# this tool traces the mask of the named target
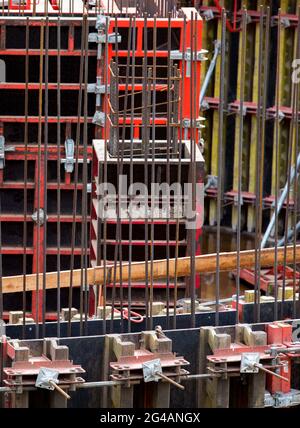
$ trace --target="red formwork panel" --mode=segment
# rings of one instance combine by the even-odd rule
[[[12,72],[7,74],[6,81],[0,83],[0,98],[7,100],[14,99],[16,110],[1,109],[0,114],[0,128],[6,144],[13,146],[13,151],[5,152],[6,169],[13,162],[20,162],[23,169],[25,160],[34,164],[32,179],[27,180],[26,189],[33,192],[33,210],[25,216],[25,222],[32,224],[33,230],[32,234],[33,242],[28,246],[2,247],[3,256],[20,256],[27,254],[29,262],[28,273],[42,272],[44,260],[43,226],[37,226],[30,217],[38,206],[43,209],[44,191],[57,191],[58,184],[50,180],[45,184],[43,142],[40,149],[41,163],[39,169],[37,165],[39,154],[36,137],[29,137],[27,150],[25,154],[24,129],[25,123],[27,123],[30,135],[39,124],[51,126],[55,126],[60,123],[65,136],[71,136],[75,141],[74,130],[78,122],[83,126],[84,116],[77,117],[69,108],[58,118],[55,113],[39,117],[36,112],[29,112],[27,117],[16,108],[21,106],[18,97],[27,90],[30,97],[41,89],[44,95],[47,88],[49,95],[59,89],[55,78],[49,80],[48,85],[43,81],[41,86],[36,78],[25,81],[24,68],[25,56],[29,57],[29,74],[38,67],[38,63],[41,52],[36,44],[38,40],[36,31],[45,24],[43,4],[36,1],[35,5],[38,16],[33,19],[14,15],[13,11],[9,17],[2,16],[0,20],[0,59],[4,60]],[[73,66],[71,76],[78,65],[81,53],[77,34],[82,25],[82,18],[74,16],[71,20],[66,18],[68,10],[60,18],[60,25],[63,30],[63,45],[59,51],[62,62],[71,64],[71,61],[77,61],[77,66]],[[104,84],[109,75],[104,68],[113,58],[124,58],[127,54],[126,50],[118,49],[112,44],[108,44],[108,59],[97,58],[97,45],[90,42],[88,50],[89,67],[95,70],[92,79],[89,83],[95,83],[97,77],[102,77]],[[192,30],[197,26],[197,40],[193,42],[197,51],[201,50],[202,24],[201,18],[197,16],[197,24],[188,15],[185,20],[177,18],[171,20],[171,28],[178,29],[180,34],[179,43],[179,51],[190,49]],[[191,90],[191,79],[185,75],[184,80],[185,94],[183,102],[184,117],[191,118],[190,93],[200,95],[200,61],[195,64],[197,72],[197,86]],[[5,169],[0,171],[0,190],[15,191],[25,192],[25,182],[24,177],[18,180],[5,177]],[[87,116],[89,135],[88,160],[92,159],[91,143],[93,138],[108,138],[108,130],[93,125],[93,115],[94,111]],[[135,52],[136,57],[142,58],[144,54],[142,42],[145,20],[136,18],[135,23],[137,30],[137,48]],[[60,86],[61,95],[66,96],[73,92],[74,98],[80,89],[78,81],[62,80]],[[2,229],[7,224],[17,224],[24,221],[23,213],[7,212],[1,214]],[[109,33],[129,27],[130,19],[117,17],[117,21],[113,18],[109,19]],[[59,188],[70,194],[74,192],[73,174],[66,173]],[[49,143],[47,152],[48,162],[58,162],[58,149],[54,138]],[[41,319],[42,303],[42,296],[39,296],[38,313],[35,313],[37,295],[32,292],[32,314],[35,319]],[[73,220],[72,213],[61,212],[60,218],[61,224],[70,224]],[[135,138],[139,138],[142,117],[134,117]],[[58,55],[57,45],[50,45],[48,52],[50,62]],[[168,28],[168,19],[156,19],[158,31]],[[57,212],[49,213],[47,224],[54,224],[58,217]],[[167,117],[159,117],[154,119],[156,125],[163,126],[167,124]],[[70,259],[71,247],[67,245],[59,251],[66,257]],[[25,45],[25,28],[28,23],[30,38],[29,49]],[[95,31],[96,18],[88,17],[90,32]],[[156,52],[157,58],[167,59],[168,52],[164,49]],[[108,97],[104,93],[100,109],[106,112]],[[48,23],[50,29],[57,29],[57,20],[50,17]],[[54,247],[50,247],[45,250],[49,256],[55,256],[58,250]],[[154,25],[154,19],[147,18],[147,26],[150,30]],[[49,15],[57,13],[56,7],[48,7]],[[78,245],[72,254],[80,256],[81,251]],[[79,214],[74,217],[78,224],[83,217]],[[150,49],[147,53],[148,58],[152,58],[154,54]],[[63,146],[59,157],[66,157]],[[19,31],[24,36],[11,37]],[[77,189],[82,191],[82,183],[78,182]],[[81,144],[79,158],[83,156]],[[197,230],[197,242],[201,231]],[[182,71],[182,61],[178,62]],[[34,11],[32,2],[30,11]],[[14,61],[18,62],[18,67],[14,65]],[[197,244],[197,253],[201,250]],[[119,89],[125,91],[121,84]],[[60,144],[64,145],[64,137]],[[21,71],[17,74],[17,67]],[[42,52],[45,60],[45,51]],[[137,83],[135,90],[139,88]],[[69,103],[71,109],[73,103]]]

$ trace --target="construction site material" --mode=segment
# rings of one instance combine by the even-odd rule
[[[176,274],[179,276],[189,276],[191,271],[190,266],[191,261],[189,257],[165,260],[158,260],[153,262],[153,279],[165,278],[167,274],[167,265],[168,267],[168,275],[173,278]],[[118,265],[109,267],[110,274],[116,277],[117,282],[120,280],[120,271],[122,268],[122,277],[124,281],[129,279],[129,269],[131,273],[131,279],[135,281],[141,280],[145,280],[145,272],[147,268],[144,262],[135,262],[130,265],[125,263],[121,267]],[[195,269],[197,273],[203,273],[216,272],[217,268],[215,254],[195,256]],[[59,275],[60,287],[65,288],[70,286],[70,271],[46,273],[46,289],[50,289],[57,288],[57,278]],[[8,293],[22,291],[24,276],[2,277],[2,293]],[[236,252],[228,253],[220,253],[220,263],[219,267],[220,271],[233,271],[236,267]],[[103,284],[106,272],[104,267],[87,268],[87,280],[89,284]],[[255,250],[240,251],[240,266],[244,268],[253,266],[255,263]],[[261,251],[261,267],[270,266],[274,261],[275,248],[268,248]],[[35,285],[36,275],[26,275],[26,290],[30,291],[34,289]],[[73,287],[81,287],[81,270],[73,270]],[[294,259],[294,246],[288,246],[286,258],[287,263],[292,263]],[[279,264],[283,263],[284,259],[284,248],[279,248],[277,254]],[[300,262],[300,245],[296,245],[296,261]]]
[[[263,325],[253,326],[243,324],[237,325],[233,328],[219,330],[209,327],[201,329],[201,348],[200,367],[210,372],[222,373],[223,377],[200,382],[201,400],[201,405],[208,407],[229,407],[229,398],[236,400],[233,406],[242,407],[264,407],[270,405],[276,407],[288,407],[294,405],[298,402],[299,391],[291,389],[291,372],[292,368],[291,361],[298,356],[297,338],[293,340],[293,326],[287,323],[280,322]],[[230,382],[235,376],[243,376],[248,389],[243,397],[239,396],[238,389],[238,382]],[[295,398],[290,401],[290,394]],[[285,404],[283,397],[287,397]],[[229,390],[235,388],[234,392]]]
[[[276,322],[261,324],[240,324],[223,327],[203,327],[199,329],[187,329],[183,330],[163,331],[158,325],[155,330],[128,334],[80,337],[76,339],[59,339],[63,344],[58,345],[52,340],[46,341],[42,339],[32,341],[30,352],[35,348],[35,357],[30,357],[29,361],[35,361],[34,378],[40,370],[39,366],[46,361],[38,353],[49,346],[54,354],[49,361],[49,367],[60,367],[59,383],[66,394],[72,396],[71,401],[56,391],[49,391],[50,407],[65,407],[67,402],[76,404],[80,389],[89,390],[89,396],[80,395],[83,406],[88,399],[90,407],[99,408],[99,393],[101,397],[101,408],[175,407],[179,408],[214,407],[229,407],[229,396],[231,407],[277,407],[291,407],[299,404],[299,391],[291,386],[298,377],[297,364],[291,364],[299,358],[299,348],[298,333],[299,319],[293,322]],[[12,341],[3,336],[0,342],[1,351],[5,350],[4,355],[6,361],[13,361],[12,368],[5,367],[5,386],[1,387],[0,393],[6,393],[8,398],[5,402],[13,407],[27,407],[30,400],[37,394],[42,403],[42,390],[35,387],[35,379],[29,384],[23,382],[21,389],[8,381],[17,366],[25,378],[25,362],[16,360],[24,357],[29,350],[26,341]],[[70,364],[69,358],[76,356],[82,363],[83,367]],[[89,377],[89,383],[78,377],[79,373]],[[72,375],[68,373],[69,368],[75,369]],[[70,376],[76,377],[75,383]],[[91,360],[91,353],[95,358]]]
[[[49,407],[67,407],[67,402],[71,397],[62,389],[61,385],[74,391],[77,385],[85,381],[76,375],[85,373],[81,366],[75,365],[69,359],[69,347],[58,345],[55,339],[45,339],[40,345],[40,349],[32,348],[23,344],[21,346],[19,340],[5,342],[4,360],[7,365],[2,368],[4,374],[4,378],[3,382],[9,390],[10,394],[6,406],[16,408],[25,408],[29,407],[29,392],[26,388],[31,387],[48,389],[53,392],[48,396],[49,403]]]

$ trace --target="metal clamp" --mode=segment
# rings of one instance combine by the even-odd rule
[[[276,119],[276,112],[271,112],[267,111],[267,118],[268,120],[273,119],[271,120]],[[278,117],[279,123],[285,118],[285,114],[280,110],[278,112]]]
[[[234,196],[234,204],[235,206],[239,206],[239,195],[237,194],[235,195]],[[242,206],[244,203],[243,197],[244,196],[240,195],[240,205]]]
[[[58,380],[59,372],[55,370],[44,367],[41,367],[36,380],[35,386],[38,388],[47,389],[51,391],[57,390],[61,395],[68,399],[72,398],[61,388],[57,385],[59,382]]]
[[[241,106],[239,102],[238,105],[234,105],[234,106],[230,104],[228,106],[228,110],[229,112],[233,112],[239,114],[241,113]],[[242,115],[245,116],[247,115],[247,107],[248,106],[244,105],[242,107]]]
[[[116,33],[106,34],[90,33],[88,37],[88,42],[93,43],[98,43],[102,44],[107,43],[111,44],[114,43],[120,43],[121,41],[121,35]]]
[[[203,17],[205,21],[209,21],[213,19],[214,19],[214,13],[212,9],[208,9],[206,10],[201,13],[202,18]]]
[[[110,23],[110,17],[108,17],[104,15],[97,15],[95,27],[98,31],[104,31]]]
[[[41,208],[40,207],[39,211],[35,211],[32,215],[31,217],[34,222],[39,225],[43,225],[46,219],[47,222],[48,217],[45,218],[45,213],[43,209]]]
[[[191,77],[191,62],[194,61],[205,61],[209,59],[205,56],[208,52],[208,50],[203,49],[199,51],[195,52],[192,53],[190,48],[187,48],[185,52],[184,53],[178,50],[174,50],[170,52],[170,59],[173,60],[184,60],[187,62],[186,67],[186,77]]]
[[[213,175],[208,175],[207,178],[207,182],[205,186],[204,187],[204,191],[211,188],[212,189],[217,189],[218,187],[218,177]]]
[[[102,127],[106,126],[105,125],[106,117],[104,112],[96,111],[93,117],[92,122],[92,123]]]
[[[260,369],[261,370],[269,374],[286,382],[289,382],[289,379],[277,373],[270,370],[265,367],[259,362],[260,360],[260,354],[258,353],[244,353],[241,355],[241,359],[240,372],[243,373],[258,373]]]
[[[156,359],[143,363],[142,365],[144,381],[144,383],[153,381],[158,382],[159,380],[163,380],[175,386],[179,389],[183,390],[186,389],[182,385],[170,378],[163,374],[162,370],[161,361],[160,359]]]
[[[162,368],[160,359],[154,359],[154,360],[143,363],[142,366],[143,372],[144,382],[149,382],[153,381],[157,382],[161,379],[160,378],[157,373],[162,373]]]
[[[203,125],[200,123],[206,120],[206,119],[202,117],[200,117],[192,121],[190,120],[192,119],[184,118],[182,121],[182,127],[185,128],[191,128],[191,127],[199,129],[205,128],[205,125]]]
[[[0,169],[3,169],[5,165],[5,152],[10,151],[15,151],[15,147],[13,146],[9,146],[5,147],[5,140],[4,136],[1,135],[0,138]]]
[[[289,28],[291,26],[291,22],[288,17],[281,16],[280,21],[281,26],[285,29],[285,28]],[[278,18],[279,17],[275,16],[271,18],[271,27],[273,27],[277,26]]]
[[[241,360],[240,373],[257,373],[259,372],[259,368],[257,365],[259,364],[260,358],[260,354],[258,353],[243,353],[241,357]]]
[[[65,168],[66,173],[72,173],[74,169],[74,164],[76,163],[75,156],[75,144],[73,139],[67,139],[65,142],[65,147],[66,157],[65,159],[61,159],[61,163],[63,163]],[[83,163],[83,159],[79,159],[78,158],[77,163]],[[87,163],[91,162],[89,161],[91,160],[87,159]]]
[[[62,163],[64,163],[65,171],[68,173],[72,173],[74,169],[74,165],[75,161],[74,156],[75,149],[75,145],[74,140],[70,139],[67,139],[65,142],[65,146],[66,158],[61,160]]]
[[[193,58],[193,61],[206,61],[208,57],[204,56],[208,53],[208,50],[203,49],[199,51],[191,53],[191,49],[189,48],[188,47],[184,53],[178,50],[174,50],[170,52],[170,59],[175,60],[180,60],[191,61]]]
[[[102,85],[97,82],[98,83],[92,84],[88,84],[87,87],[87,92],[89,93],[93,93],[97,95],[109,93],[110,91],[110,85]]]

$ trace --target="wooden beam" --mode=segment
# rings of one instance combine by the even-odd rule
[[[4,277],[2,279],[2,289],[4,293],[22,292],[24,282],[26,291],[36,291],[37,274]],[[167,269],[169,268],[169,277],[174,278],[176,274],[176,263],[175,259],[169,259],[169,267],[166,260],[157,260],[153,262],[153,279],[162,279],[167,277]],[[216,254],[195,256],[196,273],[211,273],[216,272]],[[145,262],[136,262],[131,264],[131,281],[140,281],[145,280],[146,275],[146,271],[150,272],[152,262],[148,262],[148,267],[147,271]],[[236,261],[237,257],[236,252],[220,253],[220,271],[231,271],[236,269]],[[87,268],[87,278],[88,284],[97,284],[99,285],[104,283],[105,273],[103,266]],[[241,268],[252,268],[255,264],[255,250],[249,250],[240,252],[240,264]],[[190,257],[177,258],[177,277],[189,276],[190,272]],[[261,268],[272,266],[274,262],[275,248],[266,248],[261,251]],[[53,289],[57,288],[58,272],[46,273],[46,289]],[[70,271],[61,271],[59,274],[61,288],[68,288],[70,284]],[[77,287],[81,286],[82,273],[80,268],[73,271],[73,286]],[[286,248],[287,254],[286,256],[287,264],[293,263],[294,257],[294,246],[291,245]],[[122,264],[122,281],[125,282],[129,280],[129,263]],[[284,260],[284,247],[278,248],[278,264],[283,264]],[[109,278],[114,278],[114,266],[106,267],[106,278],[110,272]],[[296,262],[300,264],[300,244],[295,247],[296,255]],[[120,265],[116,265],[116,282],[120,282]],[[39,274],[39,284],[41,290],[43,285],[43,274]]]

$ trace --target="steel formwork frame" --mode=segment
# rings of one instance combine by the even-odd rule
[[[1,135],[6,137],[5,144],[13,144],[13,151],[4,152],[7,166],[12,162],[31,162],[35,165],[33,177],[24,182],[24,178],[17,181],[5,179],[4,169],[0,171],[0,188],[4,190],[12,189],[33,193],[33,211],[44,208],[45,192],[61,190],[72,194],[76,191],[85,191],[83,182],[73,183],[71,173],[66,172],[60,184],[49,180],[45,181],[45,162],[57,162],[66,156],[62,144],[60,150],[51,142],[47,143],[47,152],[44,151],[43,142],[40,147],[33,141],[27,141],[26,146],[8,135],[7,131],[12,125],[32,127],[50,125],[65,127],[65,139],[73,135],[72,127],[79,123],[83,126],[87,124],[92,135],[96,137],[108,138],[108,130],[94,125],[93,116],[89,114],[88,117],[62,114],[58,117],[52,114],[46,116],[43,111],[41,116],[32,114],[22,115],[0,115]],[[70,17],[63,11],[59,19],[53,16],[14,16],[2,16],[0,20],[1,33],[0,46],[0,58],[11,59],[28,57],[29,62],[32,58],[41,59],[57,57],[80,59],[82,52],[75,34],[82,29],[82,20],[76,16]],[[0,252],[5,256],[15,255],[32,258],[32,273],[44,272],[47,256],[56,255],[82,257],[82,248],[66,246],[59,249],[48,245],[45,253],[44,225],[35,223],[30,212],[22,214],[3,212],[1,216],[2,227],[6,224],[18,224],[25,223],[33,225],[33,240],[32,245],[10,247],[3,245]],[[61,95],[87,89],[83,83],[61,81],[57,83],[48,78],[38,82],[25,77],[14,81],[0,82],[0,91],[14,94],[20,92],[30,94],[38,91],[44,94],[59,91]],[[7,43],[6,27],[22,29],[29,32],[47,28],[57,30],[59,21],[60,28],[66,27],[64,47],[52,46],[40,48],[33,46],[29,35],[29,43],[26,47],[24,41],[17,48]],[[193,43],[197,50],[201,51],[202,23],[200,17],[197,21],[197,41],[191,41],[191,26],[196,14],[195,10],[187,8],[183,10],[185,18],[176,18],[171,20],[171,30],[176,29],[180,35],[178,49],[181,52],[187,51]],[[109,85],[109,81],[105,82],[104,62],[109,63],[116,58],[124,58],[128,53],[124,50],[115,48],[114,44],[109,43],[107,49],[107,57],[104,61],[105,52],[98,56],[96,45],[90,42],[86,54],[89,58],[95,58],[95,72],[89,84],[95,82],[99,76],[105,84]],[[74,222],[79,225],[82,221],[81,213],[51,213],[47,214],[47,224],[55,224],[58,220],[62,225]],[[31,312],[25,315],[31,317],[38,321],[43,321],[43,290],[38,293],[32,292]],[[135,56],[142,59],[145,54],[143,48],[144,18],[134,18],[136,27],[136,45]],[[129,28],[130,19],[118,17],[117,19],[106,16],[106,20],[109,24],[108,33]],[[186,94],[183,109],[184,117],[191,118],[190,107],[191,79],[185,72],[184,83]],[[159,57],[167,60],[168,54],[167,50],[147,51],[147,58]],[[143,117],[134,117],[134,137],[139,138]],[[95,108],[107,114],[108,94],[103,94],[101,103]],[[157,31],[168,29],[168,19],[156,18]],[[167,126],[167,117],[157,117],[154,121],[155,126]],[[88,16],[87,20],[90,33],[96,22],[96,17]],[[84,150],[81,142],[79,142],[78,160],[84,156]],[[200,92],[200,77],[193,92],[197,98]],[[147,29],[154,27],[154,19],[147,18]],[[197,76],[200,76],[201,65],[197,60],[195,67]],[[92,158],[92,147],[87,147],[87,156],[89,162]],[[47,313],[47,319],[56,319],[57,315],[53,313]],[[179,63],[180,72],[184,68],[182,59]],[[197,230],[196,238],[198,242],[201,231]],[[164,85],[157,84],[155,89],[160,90]],[[120,84],[119,91],[125,91],[124,85]],[[134,90],[139,90],[141,85],[135,84]],[[197,244],[197,255],[201,249]],[[190,137],[189,130],[185,137]],[[195,132],[198,139],[198,129]],[[129,117],[125,121],[128,125]],[[122,117],[119,124],[122,125]],[[86,249],[87,255],[90,249]],[[3,316],[8,317],[7,313]]]
[[[74,126],[79,123],[83,126],[86,120],[93,136],[94,128],[91,117],[65,115],[57,116],[33,115],[2,115],[0,119],[1,135],[5,136],[5,144],[11,145],[12,151],[5,152],[5,161],[7,165],[0,171],[0,188],[7,191],[12,189],[24,191],[28,196],[28,192],[33,191],[33,213],[38,209],[44,209],[45,189],[56,193],[59,189],[73,195],[76,186],[77,191],[86,192],[82,182],[74,183],[73,178],[74,174],[66,171],[60,184],[48,178],[46,185],[44,167],[46,155],[48,162],[56,163],[67,156],[63,144],[65,139],[61,139],[61,148],[54,144],[53,135],[45,153],[43,142],[39,147],[34,140],[22,143],[6,132],[6,128],[15,124],[19,126],[27,126],[29,130],[38,125],[44,126],[48,124],[65,128],[65,138],[71,137],[75,138]],[[59,254],[70,258],[70,256],[79,257],[83,252],[79,245],[71,249],[71,245],[60,248],[47,245],[45,254],[44,237],[44,224],[39,225],[33,219],[30,211],[23,215],[19,215],[12,212],[4,212],[2,208],[1,218],[2,228],[7,223],[22,223],[33,224],[33,238],[32,245],[20,246],[2,246],[1,253],[5,256],[22,255],[32,257],[32,266],[30,270],[32,273],[43,272],[45,268],[44,263],[48,256],[55,256]],[[23,39],[24,48],[12,49],[6,47],[6,28],[30,30],[45,28],[47,19],[48,28],[53,28],[55,32],[58,28],[58,18],[34,17],[5,17],[1,16],[1,58],[12,59],[29,56],[39,58],[41,54],[40,49],[31,49]],[[17,82],[0,82],[0,91],[7,91],[12,94],[21,92],[30,94],[41,90],[44,97],[46,92],[55,92],[59,90],[61,95],[74,90],[76,95],[84,85],[77,83],[61,83],[49,82],[49,75],[46,83],[43,76],[43,82],[32,82],[20,72]],[[59,25],[67,29],[67,34],[65,39],[66,49],[43,49],[42,54],[43,58],[56,56],[80,59],[81,48],[75,45],[75,31],[79,31],[82,27],[82,20],[78,18],[67,19],[60,17]],[[17,181],[5,179],[5,168],[9,167],[10,162],[17,162],[18,167],[30,162],[34,164],[34,173],[31,179],[27,177]],[[31,312],[26,314],[36,320],[42,321],[43,293],[41,289],[38,297],[36,292],[32,292]],[[82,221],[82,217],[78,212],[75,216],[71,213],[60,213],[59,218],[61,225],[71,224],[74,220],[78,226]],[[46,222],[54,225],[58,220],[58,213],[50,213]],[[79,142],[78,153],[78,161],[84,157],[84,150],[81,142]],[[91,48],[88,52],[89,57],[96,56],[96,50]],[[88,162],[91,162],[91,147],[87,147]],[[88,26],[94,25],[95,18],[88,18]],[[56,315],[49,313],[46,319],[56,319]],[[5,319],[8,314],[4,314]]]

